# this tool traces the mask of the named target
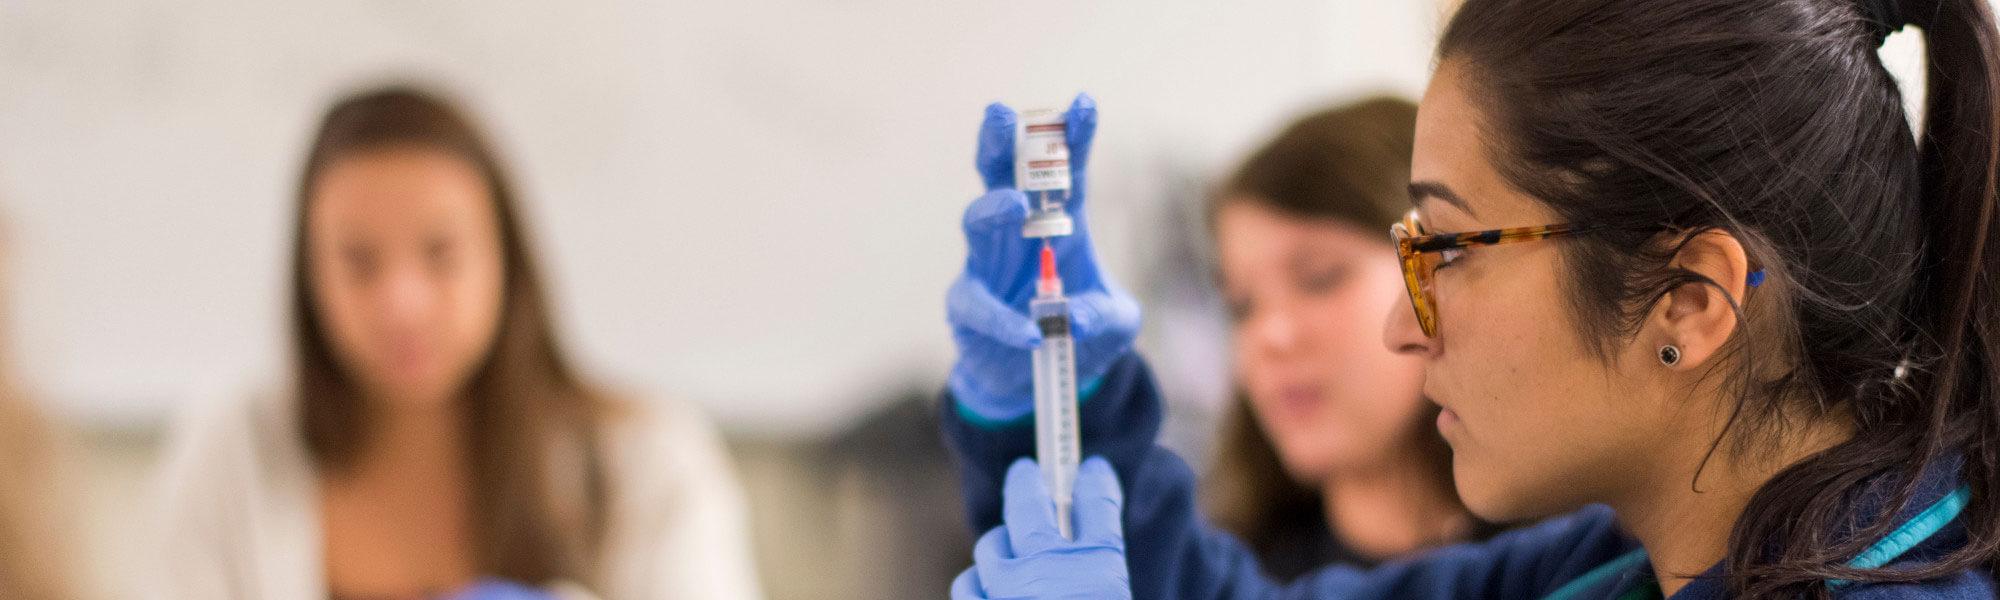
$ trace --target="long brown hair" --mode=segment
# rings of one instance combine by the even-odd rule
[[[1703,231],[1736,235],[1769,278],[1743,302],[1725,373],[1739,388],[1724,436],[1749,451],[1781,439],[1800,418],[1852,419],[1855,437],[1788,467],[1759,489],[1735,524],[1725,561],[1731,593],[1746,597],[1827,597],[1827,580],[1917,582],[2000,562],[2000,279],[2000,38],[1987,0],[1677,0],[1467,0],[1438,44],[1440,63],[1457,66],[1482,100],[1482,139],[1508,183],[1545,203],[1566,221],[1596,228],[1563,249],[1568,298],[1586,346],[1601,350],[1630,339],[1657,300],[1683,285],[1722,287],[1671,262],[1682,242]],[[1847,562],[1889,531],[1922,482],[1924,469],[1956,469],[1972,493],[1960,520],[1967,538],[1963,547],[1910,568],[1860,569]],[[1884,38],[1907,23],[1924,29],[1928,68],[1922,136],[1905,116],[1904,95],[1876,53]],[[1858,497],[1888,498],[1863,514],[1852,514]]]
[[[1407,187],[1414,140],[1416,105],[1398,98],[1376,97],[1310,114],[1298,120],[1248,157],[1212,198],[1208,207],[1211,225],[1220,208],[1232,202],[1255,202],[1297,219],[1340,222],[1385,232],[1409,207]],[[1284,467],[1271,440],[1259,424],[1241,387],[1236,385],[1203,493],[1210,518],[1264,554],[1282,531],[1325,514],[1322,491],[1296,481]],[[1409,427],[1417,446],[1409,450],[1421,456],[1437,488],[1456,503],[1449,447],[1432,425],[1439,409],[1429,404]]]
[[[293,261],[293,330],[301,432],[310,455],[322,472],[338,472],[350,466],[370,440],[371,414],[352,377],[334,356],[312,293],[306,217],[315,180],[333,163],[350,155],[387,148],[415,146],[446,151],[474,165],[487,181],[497,218],[504,265],[502,310],[492,344],[463,388],[473,504],[474,552],[482,573],[530,583],[586,576],[603,532],[606,484],[598,453],[598,424],[608,404],[584,385],[564,358],[555,337],[537,268],[518,218],[512,185],[491,146],[463,113],[438,96],[407,87],[393,87],[356,94],[337,102],[324,117],[305,163],[297,190],[298,213]],[[575,466],[557,453],[581,453],[582,478],[557,480],[555,475]]]

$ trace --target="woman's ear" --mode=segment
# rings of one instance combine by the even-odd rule
[[[1696,233],[1685,242],[1670,263],[1671,267],[1689,271],[1707,280],[1682,284],[1665,295],[1657,318],[1657,346],[1672,345],[1679,349],[1679,360],[1667,368],[1691,369],[1702,365],[1715,354],[1736,330],[1739,316],[1738,311],[1750,271],[1746,252],[1741,242],[1730,233],[1717,228]]]

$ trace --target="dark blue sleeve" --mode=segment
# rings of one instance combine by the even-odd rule
[[[1124,488],[1127,559],[1135,599],[1311,598],[1320,599],[1537,597],[1637,546],[1616,530],[1608,510],[1598,507],[1497,536],[1485,543],[1450,547],[1373,569],[1328,568],[1284,588],[1263,576],[1251,552],[1235,539],[1200,522],[1195,501],[1195,475],[1177,455],[1154,444],[1162,419],[1160,400],[1147,367],[1135,352],[1116,361],[1097,389],[1082,404],[1079,416],[1085,454],[1103,456],[1113,464]],[[976,424],[961,414],[947,392],[943,409],[945,434],[960,463],[964,496],[971,525],[976,535],[1001,524],[1002,484],[1011,461],[1034,453],[1032,418],[1005,424]]]
[[[1506,532],[1480,543],[1443,547],[1367,570],[1348,567],[1331,567],[1314,573],[1286,590],[1286,597],[1326,599],[1377,598],[1541,598],[1598,567],[1639,548],[1638,544],[1618,529],[1610,509],[1597,504],[1579,511]],[[1590,592],[1607,592],[1606,586],[1590,586]]]

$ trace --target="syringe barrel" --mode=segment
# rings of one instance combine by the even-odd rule
[[[1043,335],[1042,343],[1033,352],[1037,457],[1045,484],[1054,500],[1059,528],[1065,539],[1073,539],[1071,512],[1074,480],[1080,459],[1080,437],[1077,419],[1078,398],[1074,358],[1074,342],[1070,333],[1067,300],[1058,296],[1051,298],[1037,298],[1031,302],[1031,313]]]

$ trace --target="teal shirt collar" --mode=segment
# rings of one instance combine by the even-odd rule
[[[1962,465],[1962,457],[1952,456],[1934,462],[1923,474],[1924,481],[1910,504],[1897,516],[1902,524],[1870,546],[1848,564],[1860,568],[1877,568],[1888,565],[1928,541],[1947,528],[1963,511],[1970,499],[1970,487],[1959,483],[1958,473]],[[1545,596],[1545,600],[1632,600],[1662,597],[1653,575],[1651,564],[1644,550],[1640,549],[1620,556],[1584,574]],[[1675,595],[1675,600],[1692,600],[1723,597],[1722,565],[1718,564]],[[1857,510],[1872,510],[1885,503],[1882,481],[1870,481],[1871,487],[1856,504]],[[1827,583],[1836,588],[1849,585],[1846,581],[1833,580]]]

